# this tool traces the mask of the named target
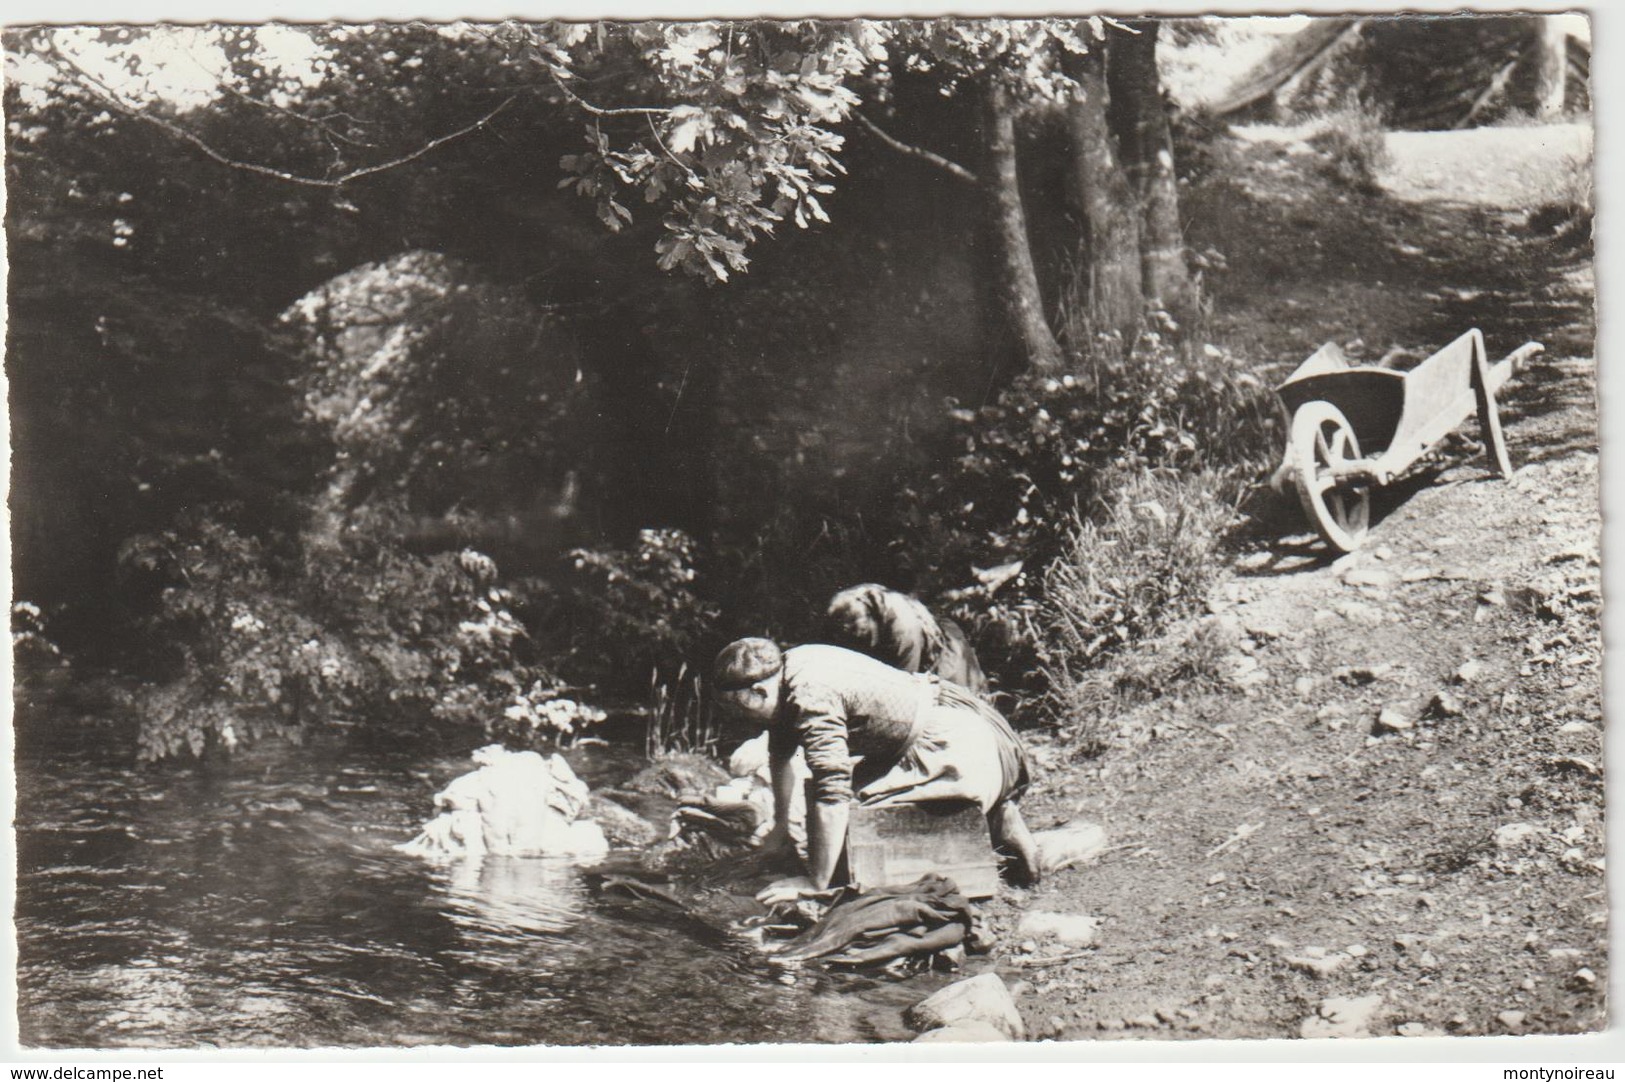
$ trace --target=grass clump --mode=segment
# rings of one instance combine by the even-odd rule
[[[1126,473],[1109,486],[1110,495],[1096,515],[1076,514],[1061,555],[1046,568],[1036,621],[1041,638],[1040,657],[1047,688],[1043,702],[1045,715],[1073,734],[1076,750],[1088,753],[1104,748],[1113,716],[1126,698],[1216,677],[1222,648],[1206,639],[1189,643],[1190,649],[1161,659],[1145,671],[1101,669],[1102,662],[1130,645],[1149,638],[1201,602],[1223,565],[1220,550],[1225,531],[1235,522],[1242,485],[1236,472],[1212,470],[1188,473],[1148,470]]]
[[[715,758],[721,735],[704,694],[703,677],[683,663],[670,681],[662,680],[658,670],[651,671],[645,730],[645,754],[652,761],[673,754],[695,754]]]
[[[1387,145],[1385,120],[1375,108],[1360,102],[1351,102],[1318,114],[1314,119],[1305,141],[1319,155],[1321,172],[1336,183],[1363,194],[1373,194],[1381,190],[1380,177],[1392,160]]]
[[[1577,246],[1590,242],[1594,217],[1594,152],[1588,146],[1583,153],[1565,154],[1556,164],[1552,198],[1530,213],[1529,224],[1533,231],[1552,235],[1560,241]]]

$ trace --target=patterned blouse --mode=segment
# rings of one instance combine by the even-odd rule
[[[795,647],[785,652],[780,704],[770,731],[770,749],[775,757],[789,757],[799,744],[812,774],[814,800],[828,805],[852,800],[855,771],[862,783],[879,777],[896,764],[913,743],[924,708],[936,702],[936,682],[929,676],[904,672],[862,654],[836,646],[814,644]]]

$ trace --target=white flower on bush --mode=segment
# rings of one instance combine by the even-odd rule
[[[264,631],[267,626],[258,617],[245,610],[237,612],[233,617],[230,626],[232,631],[241,633],[258,634]]]
[[[516,695],[511,703],[504,711],[504,718],[526,726],[532,730],[549,730],[563,734],[571,734],[578,728],[604,721],[607,715],[604,711],[573,699],[561,696],[558,690],[537,682],[527,691]]]
[[[60,657],[61,650],[46,637],[44,614],[38,606],[28,601],[18,601],[12,605],[12,642],[15,649],[40,651],[51,657]]]
[[[464,549],[457,555],[457,561],[462,570],[480,583],[487,583],[495,580],[498,570],[495,562],[491,557],[472,549]]]
[[[525,635],[525,628],[505,607],[493,607],[490,601],[483,598],[476,602],[477,616],[473,619],[460,622],[458,628],[461,635],[487,649],[493,649],[499,644],[505,645]]]

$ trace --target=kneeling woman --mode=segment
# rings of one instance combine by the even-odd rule
[[[796,779],[791,763],[799,745],[813,779],[807,819],[808,875],[815,889],[829,886],[844,847],[851,801],[868,806],[948,800],[974,800],[986,814],[994,844],[1016,860],[1018,877],[1031,884],[1039,878],[1037,850],[1016,803],[1029,781],[1025,750],[1006,720],[993,707],[961,688],[928,674],[910,674],[853,651],[829,645],[803,645],[784,652],[767,639],[750,638],[731,643],[716,658],[713,687],[722,710],[768,726],[775,820],[763,847],[771,851],[789,847],[788,818]]]

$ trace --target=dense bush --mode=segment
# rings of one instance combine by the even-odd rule
[[[142,758],[155,759],[274,734],[296,738],[311,724],[348,726],[361,722],[394,735],[438,721],[543,743],[593,719],[591,710],[545,708],[556,681],[537,663],[528,633],[512,612],[512,598],[497,582],[493,561],[473,550],[422,557],[382,544],[356,540],[341,558],[306,559],[301,552],[281,553],[228,525],[220,515],[194,511],[162,534],[135,539],[126,548],[125,561],[144,564],[168,579],[145,623],[148,641],[161,644],[150,659],[149,680],[134,693]]]
[[[1360,193],[1375,193],[1381,190],[1380,177],[1392,160],[1387,146],[1386,127],[1382,114],[1368,106],[1354,102],[1321,113],[1313,118],[1311,132],[1305,141],[1320,155],[1320,170],[1332,180]]]
[[[592,684],[624,695],[646,688],[651,672],[672,672],[689,657],[717,617],[717,609],[696,593],[695,541],[683,531],[672,529],[644,529],[630,548],[579,548],[567,554],[566,567],[554,585],[538,584],[544,596],[532,620],[563,673],[575,682]]]
[[[1043,611],[1048,570],[1057,559],[1077,558],[1080,531],[1099,515],[1110,521],[1120,503],[1154,478],[1215,477],[1227,466],[1259,463],[1277,441],[1275,406],[1263,387],[1229,356],[1214,348],[1180,349],[1166,336],[1147,333],[1127,357],[1103,357],[1087,374],[1056,379],[1022,379],[983,410],[955,410],[957,451],[947,465],[905,495],[905,530],[927,593],[971,627],[989,670],[1004,673],[1007,690],[1042,695],[1040,650],[1054,616]],[[1187,519],[1184,503],[1196,497],[1181,493],[1168,512],[1183,530],[1214,523],[1209,512]],[[1087,665],[1098,650],[1074,659]]]

